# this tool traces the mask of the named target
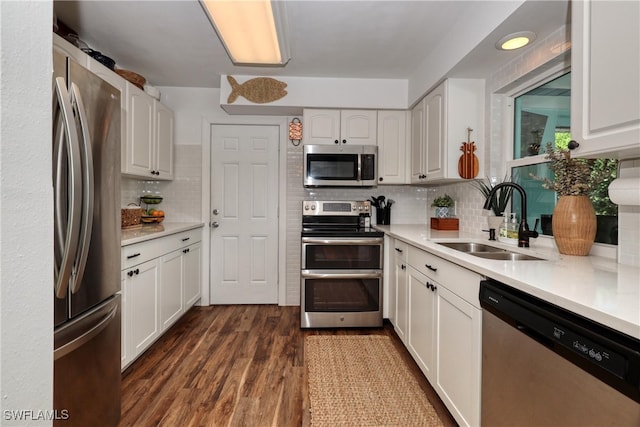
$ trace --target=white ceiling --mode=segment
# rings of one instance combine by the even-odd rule
[[[482,8],[484,0],[459,1],[401,0],[286,0],[289,29],[291,60],[285,67],[239,67],[232,64],[198,0],[166,1],[56,1],[54,7],[58,19],[74,29],[89,46],[114,59],[118,67],[133,70],[144,76],[154,86],[220,87],[220,74],[311,77],[408,79],[416,69],[443,40],[454,23],[460,25],[472,8]],[[495,41],[509,32],[527,30],[536,31],[539,40],[568,22],[568,0],[541,1],[529,0],[485,40],[478,40],[478,47],[449,73],[461,77],[484,77],[522,52],[500,52],[493,47]]]

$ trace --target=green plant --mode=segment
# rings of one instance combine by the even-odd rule
[[[555,176],[553,180],[543,177],[542,178],[532,174],[530,176],[534,179],[541,181],[543,187],[557,192],[559,196],[572,195],[585,195],[589,196],[599,183],[606,179],[611,175],[611,171],[604,168],[596,168],[596,159],[571,158],[570,150],[559,148],[553,149],[551,143],[547,143],[546,148],[546,154],[545,158],[549,160],[548,166]]]
[[[513,187],[502,187],[497,190],[493,196],[492,205],[492,210],[496,216],[502,216],[506,209],[509,201],[512,195]],[[477,189],[485,196],[485,200],[488,199],[492,190],[498,183],[497,181],[494,185],[488,178],[485,180],[477,180],[471,181],[471,185]],[[505,176],[501,182],[508,182],[512,181]]]
[[[440,196],[435,198],[431,205],[433,207],[450,207],[454,206],[454,201],[449,195],[445,194],[444,196]]]

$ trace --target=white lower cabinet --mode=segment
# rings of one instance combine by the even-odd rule
[[[187,310],[195,304],[200,299],[201,293],[201,243],[196,243],[184,249],[183,264],[183,299],[185,310]]]
[[[159,322],[158,300],[159,292],[159,277],[160,267],[156,260],[151,260],[135,266],[123,273],[126,277],[124,283],[124,292],[127,303],[123,319],[123,327],[127,329],[123,335],[128,336],[128,343],[126,347],[129,353],[125,359],[128,364],[132,361],[157,339],[160,331]]]
[[[460,426],[480,426],[481,364],[481,331],[482,313],[479,302],[479,284],[483,276],[395,238],[394,249],[388,252],[389,265],[393,266],[392,280],[395,288],[396,310],[390,318],[398,335],[415,361]]]
[[[456,419],[460,425],[480,426],[481,357],[481,310],[473,306],[443,286],[439,286],[435,294],[435,304],[437,315],[435,339],[436,359],[436,366],[435,379],[432,383],[439,395]]]
[[[160,311],[161,325],[163,330],[168,328],[179,318],[183,311],[183,294],[182,287],[183,263],[184,253],[180,249],[162,257],[161,262],[162,274],[160,292]]]
[[[393,247],[394,256],[393,271],[393,278],[395,285],[393,298],[394,308],[394,317],[390,319],[394,326],[396,333],[402,341],[406,343],[406,332],[408,329],[408,315],[409,309],[408,304],[409,292],[407,276],[407,244],[399,240],[395,240]]]
[[[195,229],[122,247],[122,292],[123,296],[122,321],[122,369],[126,368],[139,356],[192,306],[200,299],[201,279],[201,256],[200,229]]]
[[[414,267],[408,267],[409,311],[409,321],[406,344],[409,351],[418,365],[429,381],[433,383],[434,377],[435,353],[435,334],[436,312],[434,293],[431,289],[432,284],[429,282],[429,278],[419,272]]]

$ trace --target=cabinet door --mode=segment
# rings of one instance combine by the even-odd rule
[[[131,352],[132,359],[144,351],[159,335],[158,293],[159,289],[159,263],[155,259],[133,267],[126,272],[125,286],[127,290],[126,296],[128,309],[129,343],[128,347]]]
[[[637,157],[640,153],[640,66],[640,27],[637,20],[640,15],[640,1],[597,1],[585,0],[572,3],[572,25],[571,126],[572,137],[581,144],[574,152],[575,156],[597,156],[613,155],[621,157]]]
[[[437,318],[437,331],[436,336],[437,364],[434,387],[456,420],[461,425],[476,426],[480,424],[481,362],[481,310],[473,306],[442,286],[438,286],[435,294]]]
[[[426,180],[443,179],[445,172],[444,168],[445,143],[444,127],[445,113],[445,84],[443,83],[426,96],[424,106],[425,110],[424,115],[425,122],[424,127],[426,150]]]
[[[435,324],[436,320],[435,305],[435,291],[427,287],[428,283],[431,287],[433,284],[426,276],[409,266],[407,275],[408,281],[409,321],[407,335],[407,346],[414,359],[429,381],[433,383],[435,379],[434,366],[435,368]]]
[[[130,316],[128,312],[129,308],[127,302],[127,287],[128,287],[126,271],[122,271],[121,274],[121,368],[123,371],[132,359],[131,353],[129,347],[129,333],[130,327],[128,323]]]
[[[185,307],[185,311],[195,304],[200,299],[201,293],[201,243],[197,243],[185,248],[186,252],[183,261],[183,287],[184,295],[183,299]]]
[[[155,120],[155,163],[156,179],[164,179],[168,180],[173,179],[173,163],[174,135],[174,112],[156,100],[154,100]]]
[[[406,332],[408,328],[408,299],[409,295],[408,291],[407,268],[407,245],[400,241],[396,240],[393,249],[394,254],[393,277],[395,284],[395,293],[394,297],[395,309],[395,317],[392,321],[397,334],[404,343],[406,340]]]
[[[426,177],[425,170],[425,161],[426,151],[424,137],[424,118],[425,102],[424,99],[411,110],[411,139],[410,146],[411,150],[410,171],[410,183],[422,183]]]
[[[304,144],[321,144],[334,145],[340,142],[340,110],[318,109],[304,109],[303,114],[303,138]]]
[[[377,110],[342,110],[340,113],[340,133],[341,143],[353,145],[377,145]]]
[[[126,86],[127,98],[127,121],[126,125],[127,129],[126,148],[124,159],[124,165],[123,173],[143,177],[156,177],[152,173],[154,165],[153,155],[154,127],[154,116],[153,99],[131,83],[127,82]]]
[[[185,253],[180,249],[164,256],[161,259],[162,270],[161,270],[160,293],[160,308],[161,330],[164,331],[176,321],[182,313],[183,307],[183,291],[182,287],[183,271],[183,260]]]
[[[383,111],[378,111],[377,132],[379,184],[404,184],[408,183],[406,177],[406,154],[408,111]]]

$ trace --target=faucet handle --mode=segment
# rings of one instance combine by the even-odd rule
[[[533,229],[533,231],[537,231],[539,223],[540,223],[540,218],[536,218],[535,223]]]

